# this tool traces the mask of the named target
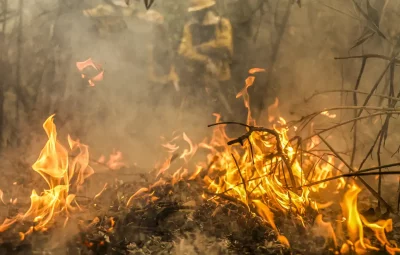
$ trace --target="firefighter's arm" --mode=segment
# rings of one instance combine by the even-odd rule
[[[207,63],[209,60],[208,56],[198,53],[194,48],[192,44],[192,36],[190,32],[190,28],[189,25],[185,25],[183,33],[183,37],[179,48],[179,55],[181,55],[189,59],[199,62],[203,63]]]
[[[214,54],[219,51],[223,51],[227,53],[230,57],[233,55],[232,29],[232,28],[229,20],[225,19],[222,19],[220,24],[218,25],[222,26],[218,29],[218,31],[216,39],[202,44],[197,47],[199,51],[199,52],[207,54]]]

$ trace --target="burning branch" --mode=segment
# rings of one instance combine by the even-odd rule
[[[362,175],[357,175],[362,183],[374,196],[374,197],[378,199],[378,201],[382,202],[388,210],[389,212],[393,212],[393,210],[389,204],[382,198],[380,192],[377,193],[367,182],[360,177]],[[344,163],[347,168],[349,169],[350,173],[354,173],[354,169],[337,153],[334,149],[324,138],[319,135],[318,136],[325,144],[335,155],[340,161]]]
[[[266,128],[260,127],[256,127],[243,124],[240,124],[245,126],[250,130],[245,134],[236,139],[232,140],[227,143],[228,145],[232,145],[238,143],[243,146],[245,140],[248,140],[249,144],[251,144],[249,138],[253,132],[265,132],[270,134],[274,136],[276,140],[277,156],[281,156],[285,164],[288,169],[290,177],[294,190],[296,189],[296,184],[292,169],[291,170],[291,165],[287,158],[283,152],[282,145],[279,133],[274,130]],[[231,122],[219,122],[221,123],[217,123],[209,125],[207,126],[211,127],[217,125],[233,123]]]

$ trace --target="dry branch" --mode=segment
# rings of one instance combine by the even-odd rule
[[[377,192],[363,179],[360,176],[359,179],[363,185],[367,188],[376,199],[384,204],[387,209],[391,212],[394,212],[390,205],[381,197],[381,193],[379,191]],[[345,164],[345,166],[349,169],[350,173],[354,173],[354,169],[337,153],[334,149],[322,136],[318,135],[318,136],[325,144],[336,156],[341,162]]]

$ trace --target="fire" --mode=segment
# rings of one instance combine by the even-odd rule
[[[269,106],[268,107],[268,122],[271,123],[273,122],[278,115],[277,112],[278,114],[279,99],[277,98],[275,98],[275,100],[273,104]]]
[[[350,253],[350,249],[354,249],[357,254],[366,254],[370,250],[374,250],[378,251],[380,249],[371,245],[369,240],[365,238],[364,233],[364,228],[366,227],[370,229],[374,232],[375,236],[380,243],[386,250],[390,254],[395,254],[400,251],[400,249],[392,246],[394,245],[387,240],[385,232],[392,232],[392,219],[384,220],[378,220],[377,222],[373,223],[368,222],[364,216],[360,215],[357,206],[357,198],[361,190],[356,184],[352,184],[349,189],[345,194],[343,203],[341,204],[344,215],[346,218],[348,235],[350,239],[347,243],[343,244],[341,249],[342,253],[346,254]]]
[[[86,79],[91,87],[94,87],[96,82],[102,81],[104,78],[104,71],[101,65],[100,65],[96,63],[90,58],[86,60],[81,62],[76,62],[76,66],[79,71],[81,74],[82,79]],[[84,73],[85,70],[90,67],[93,68],[97,73],[96,75],[92,76],[90,76]]]
[[[2,190],[0,190],[0,200],[3,204],[7,204],[4,202],[4,194]]]
[[[336,114],[331,114],[327,111],[323,111],[322,113],[321,111],[321,115],[323,115],[327,117],[332,119],[336,118]]]
[[[248,88],[253,85],[256,78],[253,74],[266,71],[260,68],[252,68],[242,90],[235,97],[241,97],[248,112],[246,124],[242,124],[248,133],[236,139],[230,138],[226,132],[227,123],[220,123],[221,116],[215,113],[216,123],[211,137],[198,144],[194,143],[185,132],[162,144],[168,154],[165,160],[156,165],[157,174],[155,182],[147,187],[142,187],[127,199],[126,206],[132,206],[137,199],[145,198],[150,202],[158,201],[153,188],[167,183],[173,185],[182,181],[199,181],[205,190],[201,198],[220,204],[219,195],[227,196],[243,205],[253,215],[257,215],[273,229],[279,242],[288,248],[291,244],[275,222],[276,213],[290,215],[305,227],[304,217],[308,208],[318,211],[313,230],[315,235],[323,236],[326,246],[332,245],[336,249],[340,247],[340,254],[365,254],[371,251],[379,251],[377,244],[367,238],[364,230],[368,227],[374,234],[377,242],[390,254],[400,252],[399,248],[387,239],[386,233],[393,230],[392,219],[380,220],[372,223],[359,213],[357,201],[361,189],[355,184],[349,185],[341,204],[342,212],[334,222],[323,221],[323,214],[319,211],[332,205],[332,201],[318,201],[313,197],[326,189],[335,194],[346,187],[346,181],[342,178],[328,184],[324,182],[307,187],[311,184],[340,174],[343,164],[336,161],[335,157],[317,152],[308,153],[322,143],[316,135],[303,145],[303,151],[299,141],[289,137],[298,128],[289,126],[282,117],[276,116],[279,103],[278,98],[268,109],[270,126],[266,128],[256,126],[256,120],[251,116],[250,101]],[[75,195],[94,171],[89,165],[89,147],[67,136],[69,149],[65,148],[57,138],[57,133],[53,114],[42,124],[48,139],[37,160],[32,166],[33,170],[42,176],[49,188],[39,193],[33,189],[30,198],[31,202],[30,207],[26,212],[5,220],[0,226],[0,232],[5,231],[17,222],[29,220],[36,223],[24,233],[18,233],[21,240],[35,231],[47,231],[60,216],[64,217],[64,226],[73,213],[81,209],[75,200]],[[111,169],[116,170],[126,166],[121,151],[114,151],[106,162],[106,157],[101,156],[98,162],[106,165]],[[98,71],[100,67],[89,60],[77,63],[77,67],[80,72],[90,65]],[[206,160],[198,161],[194,156],[201,150],[207,153]],[[114,232],[115,219],[110,217],[107,232]],[[330,118],[337,116],[326,111],[321,114]],[[107,189],[108,183],[93,199],[97,198]],[[88,227],[99,222],[100,218],[95,218]],[[0,189],[0,200],[4,203],[3,193]],[[179,140],[184,141],[184,145],[177,145]],[[16,203],[17,199],[11,199],[9,203]],[[343,228],[347,229],[347,235],[343,234]],[[86,246],[93,246],[92,242],[87,242]],[[175,172],[169,172],[175,167]],[[96,80],[92,78],[89,83]]]
[[[293,216],[305,227],[304,218],[307,207],[319,211],[332,205],[333,201],[324,201],[318,202],[312,198],[324,190],[337,194],[347,186],[343,177],[332,182],[309,186],[308,184],[316,182],[341,174],[342,163],[337,161],[335,157],[318,152],[309,153],[321,144],[319,137],[315,136],[302,145],[305,149],[301,149],[298,140],[289,138],[291,134],[297,130],[296,126],[290,127],[282,117],[277,116],[279,100],[278,99],[268,108],[269,114],[268,119],[272,127],[266,128],[257,127],[255,119],[251,117],[250,102],[248,88],[253,85],[256,78],[253,74],[265,70],[257,68],[250,70],[243,89],[237,94],[237,98],[242,97],[244,104],[248,111],[247,121],[244,125],[248,133],[237,139],[229,138],[225,129],[227,124],[220,123],[220,114],[214,114],[216,121],[211,138],[196,145],[184,133],[181,137],[190,147],[179,153],[180,148],[176,143],[177,135],[170,141],[163,144],[168,153],[167,159],[155,167],[158,171],[156,185],[163,184],[167,181],[173,185],[182,180],[201,181],[207,191],[202,194],[202,198],[220,204],[219,195],[227,196],[246,205],[249,211],[262,217],[264,221],[270,225],[277,235],[277,240],[286,246],[290,246],[289,242],[274,222],[274,214],[278,212]],[[381,220],[375,223],[369,223],[364,217],[360,215],[357,206],[357,196],[360,190],[357,186],[353,185],[346,193],[342,204],[343,214],[334,223],[323,221],[321,212],[316,219],[314,229],[315,233],[325,238],[325,246],[332,245],[334,249],[341,246],[340,251],[345,254],[353,250],[361,254],[365,253],[369,250],[378,250],[364,235],[363,228],[367,227],[371,229],[380,243],[391,255],[399,250],[386,239],[385,232],[392,230],[392,220]],[[131,205],[133,200],[152,192],[153,186],[139,190],[129,198],[127,205]],[[192,161],[195,153],[200,150],[207,151],[207,161]],[[183,164],[177,166],[176,170],[167,178],[168,172],[172,170],[172,161],[178,158]],[[342,227],[347,226],[349,241],[344,238]],[[328,112],[321,114],[333,119],[337,116]],[[191,171],[189,166],[196,166]]]
[[[170,168],[173,158],[179,158],[183,160],[183,165],[176,170],[171,176],[171,185],[189,177],[189,180],[202,179],[209,192],[202,195],[206,199],[217,200],[216,196],[206,194],[223,194],[238,200],[247,206],[249,210],[258,214],[275,230],[279,241],[288,246],[289,242],[280,232],[275,224],[273,211],[279,211],[285,214],[293,214],[304,226],[303,217],[308,206],[316,208],[330,206],[331,202],[324,204],[319,204],[311,200],[309,196],[311,192],[315,192],[327,188],[327,184],[305,188],[305,184],[332,176],[336,173],[334,167],[333,156],[324,162],[319,162],[315,165],[316,158],[311,155],[304,156],[305,164],[301,164],[298,158],[301,153],[292,143],[289,138],[290,129],[283,118],[277,117],[269,120],[274,121],[270,129],[256,128],[256,122],[251,115],[249,95],[247,89],[252,86],[256,78],[252,74],[266,70],[262,69],[250,69],[250,76],[246,79],[244,88],[236,97],[242,97],[244,104],[248,111],[247,126],[248,133],[243,139],[235,141],[241,145],[228,145],[233,139],[228,137],[225,131],[226,124],[217,125],[213,131],[210,141],[205,140],[197,146],[184,133],[182,138],[190,146],[179,155],[178,151],[179,147],[172,141],[176,141],[176,137],[171,141],[163,144],[169,155],[163,163],[157,166],[158,172],[157,177],[161,180]],[[208,152],[207,162],[192,162],[197,168],[189,175],[187,165],[199,148]],[[143,188],[131,196],[127,204],[130,205],[132,201],[145,192],[151,192],[151,188]],[[315,139],[305,146],[310,147],[320,142]],[[271,109],[276,110],[279,101],[277,99]],[[216,123],[220,122],[220,115],[215,113]],[[303,167],[309,167],[307,174]],[[205,173],[203,177],[199,177],[200,173]],[[337,188],[343,188],[340,184]],[[179,156],[174,156],[177,152]]]
[[[127,164],[122,161],[124,160],[122,152],[117,150],[114,150],[109,156],[109,158],[106,163],[106,159],[104,155],[101,155],[99,159],[97,161],[98,163],[106,165],[109,169],[114,170],[118,170],[122,168],[127,167]]]
[[[72,152],[78,151],[78,155],[69,161],[69,155],[68,151],[57,139],[57,134],[56,127],[53,121],[55,116],[53,114],[44,122],[43,127],[48,137],[48,140],[41,152],[38,159],[32,166],[33,170],[40,174],[47,183],[49,188],[40,193],[33,189],[30,197],[31,203],[30,208],[23,214],[19,214],[15,217],[11,219],[6,219],[0,227],[0,233],[6,230],[13,224],[19,221],[26,220],[31,220],[36,224],[25,233],[20,233],[21,240],[34,231],[45,231],[51,226],[57,217],[63,215],[68,220],[70,213],[79,209],[74,199],[75,195],[70,192],[72,188],[78,188],[83,184],[85,179],[93,173],[93,169],[88,165],[89,159],[88,147],[78,141],[74,141],[68,135],[68,141]]]

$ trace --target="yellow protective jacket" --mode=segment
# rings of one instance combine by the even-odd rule
[[[193,40],[193,36],[191,27],[194,25],[203,26],[203,24],[198,24],[191,22],[187,23],[184,27],[183,35],[179,50],[180,55],[189,60],[206,66],[209,61],[212,61],[217,67],[217,79],[220,81],[225,81],[231,79],[231,74],[230,65],[233,53],[232,30],[231,24],[228,19],[214,16],[211,24],[215,22],[215,37],[198,45],[194,45]]]

